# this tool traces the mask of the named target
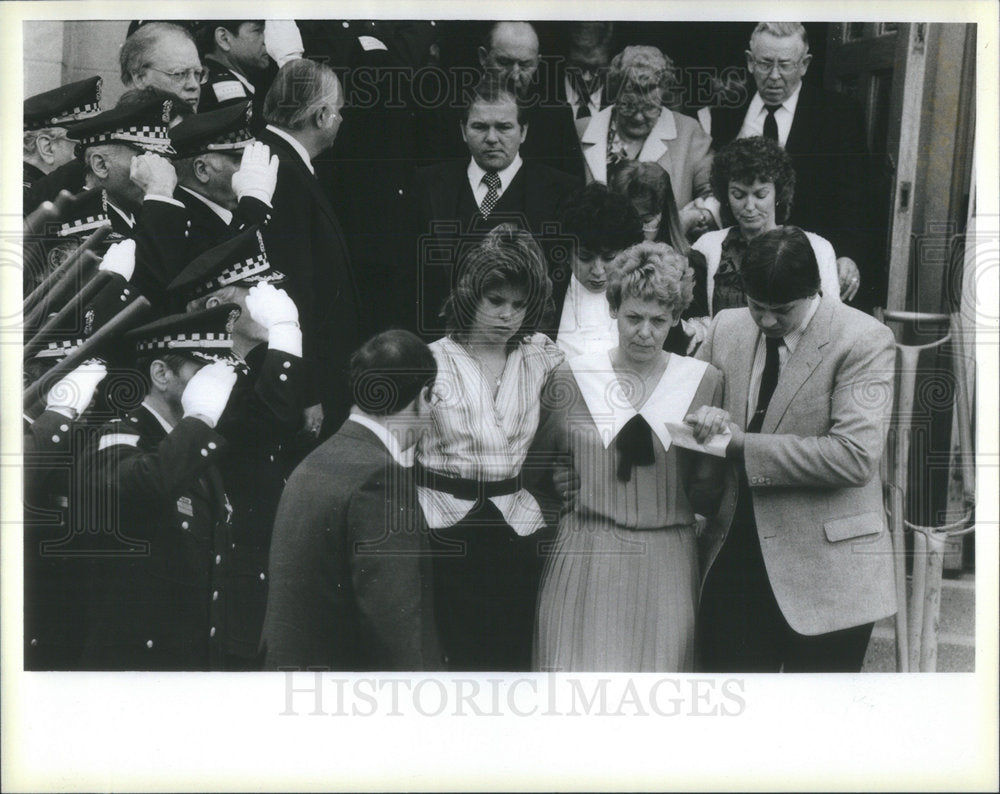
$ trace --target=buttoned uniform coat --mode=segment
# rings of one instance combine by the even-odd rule
[[[846,256],[856,260],[862,275],[861,293],[852,303],[866,309],[877,304],[884,290],[881,253],[874,247],[886,225],[875,205],[877,161],[868,151],[863,115],[857,103],[843,95],[803,82],[785,146],[796,174],[795,193],[789,218],[785,222],[814,232],[830,241],[838,257]],[[711,108],[711,134],[716,152],[738,137],[754,92],[750,92],[746,102],[736,107]]]
[[[434,622],[426,523],[416,499],[412,470],[398,466],[372,430],[348,420],[335,435],[312,452],[293,473],[284,491],[275,524],[269,565],[271,582],[262,638],[265,669],[398,670],[438,670],[443,664]]]
[[[681,208],[697,197],[703,197],[711,192],[709,177],[712,160],[712,140],[694,119],[663,107],[660,116],[644,142],[637,159],[641,162],[656,162],[669,174],[677,207]],[[594,115],[581,140],[587,172],[587,184],[594,181],[607,184],[607,136],[615,106],[611,105]]]
[[[225,449],[225,440],[199,418],[182,418],[169,434],[149,410],[141,406],[121,420],[105,425],[87,461],[95,473],[95,498],[105,511],[97,516],[106,548],[93,571],[95,591],[89,607],[82,667],[91,670],[209,670],[220,664],[226,596],[223,584],[229,559],[228,528],[230,508],[216,462]]]
[[[246,355],[246,370],[239,371],[237,382],[215,430],[227,440],[227,453],[218,464],[233,509],[228,550],[223,646],[226,654],[251,661],[257,653],[266,605],[269,580],[267,566],[273,525],[285,480],[283,449],[293,442],[295,432],[301,424],[305,389],[302,359],[260,343]]]
[[[895,613],[891,542],[886,527],[879,467],[893,398],[894,346],[891,331],[868,315],[824,297],[804,334],[782,369],[759,434],[746,434],[744,458],[762,555],[775,598],[788,624],[801,635],[816,635],[876,621]],[[716,365],[726,376],[724,407],[741,428],[745,427],[750,374],[759,331],[747,308],[723,310],[714,319],[696,357]],[[703,571],[706,576],[729,531],[737,499],[738,479],[734,464],[729,466],[722,504],[701,538]]]
[[[257,140],[267,144],[279,160],[278,180],[272,199],[271,219],[263,231],[264,243],[272,266],[290,278],[284,287],[298,308],[303,335],[303,358],[308,371],[312,373],[305,399],[307,406],[322,402],[325,414],[324,429],[334,430],[346,417],[352,402],[348,382],[349,358],[368,334],[368,315],[379,308],[361,305],[343,232],[330,202],[312,173],[286,140],[266,129],[257,134]]]
[[[88,427],[48,408],[27,427],[24,436],[24,664],[25,670],[72,669],[78,664],[83,640],[82,630],[84,614],[87,572],[80,556],[72,554],[81,548],[72,532],[69,502],[74,452],[86,440]]]

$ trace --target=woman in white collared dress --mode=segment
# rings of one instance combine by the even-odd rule
[[[666,422],[682,422],[685,415],[700,406],[721,404],[722,375],[708,364],[661,350],[665,336],[692,297],[693,276],[685,259],[663,243],[643,242],[616,258],[607,289],[608,301],[619,326],[619,347],[573,358],[561,367],[544,397],[538,446],[571,456],[581,485],[574,507],[561,519],[555,547],[546,567],[539,596],[533,664],[537,670],[640,672],[693,670],[698,578],[695,508],[717,496],[722,460],[672,444]]]

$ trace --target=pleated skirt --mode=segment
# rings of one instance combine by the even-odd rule
[[[690,526],[638,531],[625,529],[602,520],[570,513],[563,519],[553,553],[545,569],[538,602],[533,659],[534,669],[541,671],[684,672],[693,670],[695,651],[695,622],[698,594],[698,569],[695,527]]]

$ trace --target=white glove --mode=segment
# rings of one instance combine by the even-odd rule
[[[205,422],[209,427],[214,428],[225,408],[237,379],[235,371],[231,365],[223,362],[214,362],[201,368],[188,382],[181,396],[184,417],[196,417]]]
[[[128,238],[109,247],[97,270],[119,274],[128,282],[131,278],[135,269],[136,243],[134,239]]]
[[[268,345],[270,349],[282,351],[297,357],[302,357],[302,334],[298,324],[298,311],[294,302],[283,289],[279,289],[268,283],[254,285],[249,291],[245,303],[252,320],[266,329],[268,333]]]
[[[107,374],[107,366],[94,358],[85,362],[66,375],[51,388],[47,396],[46,409],[55,411],[73,420],[85,411],[89,405],[100,382]]]
[[[244,148],[240,168],[233,174],[231,183],[238,200],[246,196],[256,198],[270,206],[277,179],[279,163],[277,155],[270,155],[269,147],[263,143],[256,141]]]
[[[303,58],[304,47],[300,31],[294,20],[266,20],[264,33],[266,53],[281,67],[289,61]]]
[[[150,152],[146,152],[133,158],[130,167],[130,179],[142,190],[144,197],[153,196],[159,196],[170,200],[173,195],[177,182],[176,171],[170,160],[163,156]]]

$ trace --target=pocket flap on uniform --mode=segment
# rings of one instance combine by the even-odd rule
[[[827,521],[823,524],[828,541],[835,542],[847,539],[881,532],[883,524],[881,515],[875,511]]]

